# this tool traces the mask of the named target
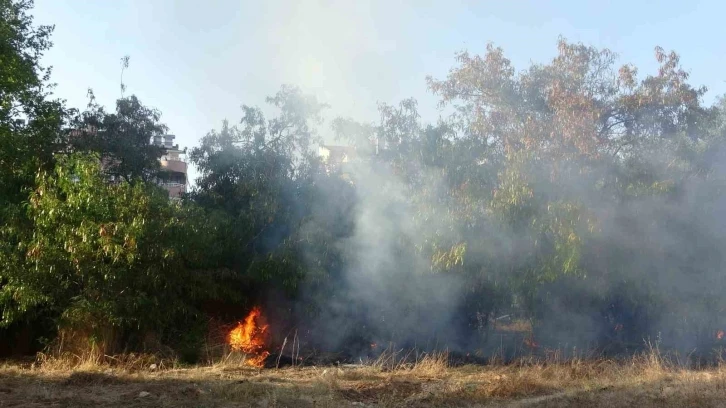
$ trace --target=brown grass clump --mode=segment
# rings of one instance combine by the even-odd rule
[[[41,369],[45,371],[96,371],[104,369],[116,369],[124,371],[133,372],[141,370],[161,370],[171,368],[178,366],[177,360],[173,358],[163,358],[156,355],[132,353],[112,356],[110,355],[98,355],[94,353],[75,354],[70,352],[66,352],[59,355],[53,355],[42,353],[37,354],[33,367]]]
[[[509,332],[528,333],[532,333],[532,326],[531,321],[524,319],[521,319],[508,322],[495,322],[494,327],[497,332]]]

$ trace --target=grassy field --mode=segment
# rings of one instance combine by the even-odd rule
[[[473,407],[496,406],[527,407],[683,407],[726,406],[726,367],[716,367],[700,370],[683,369],[666,363],[654,353],[623,362],[606,361],[524,362],[520,364],[450,367],[445,355],[425,357],[413,364],[351,366],[307,367],[276,369],[257,369],[230,362],[206,367],[178,368],[165,367],[163,363],[151,366],[144,359],[116,364],[83,364],[72,367],[58,362],[33,363],[7,362],[0,366],[0,407],[355,407]]]

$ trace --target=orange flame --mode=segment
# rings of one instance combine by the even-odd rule
[[[719,340],[722,340],[724,337],[724,331],[722,330],[718,330],[716,334],[716,338]]]
[[[256,367],[263,367],[265,359],[269,356],[269,352],[265,350],[265,338],[267,334],[268,325],[265,322],[259,307],[254,307],[243,321],[238,324],[228,335],[228,343],[233,350],[244,352],[247,356],[245,362],[249,365]]]

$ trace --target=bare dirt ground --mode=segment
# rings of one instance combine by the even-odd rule
[[[445,360],[433,358],[391,369],[374,366],[312,367],[276,369],[258,369],[229,364],[204,367],[167,369],[127,368],[108,366],[82,366],[71,369],[15,363],[0,364],[0,407],[355,407],[618,407],[622,406],[653,407],[726,407],[726,367],[701,370],[686,370],[663,365],[659,360],[644,357],[628,362],[603,361],[506,365],[447,367]]]

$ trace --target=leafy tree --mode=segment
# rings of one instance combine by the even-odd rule
[[[170,337],[176,325],[199,318],[201,300],[220,296],[223,291],[214,282],[214,274],[203,272],[210,245],[204,222],[193,209],[180,207],[169,201],[163,190],[141,183],[134,185],[124,182],[109,185],[101,172],[97,156],[72,155],[60,159],[54,171],[40,174],[37,189],[30,198],[29,216],[34,228],[21,247],[27,254],[18,267],[4,274],[5,283],[0,291],[3,308],[2,324],[8,325],[29,314],[40,312],[53,319],[60,328],[76,330],[106,342],[109,351],[124,344],[113,343],[134,339],[138,342],[141,335],[152,333],[168,341],[179,340]]]
[[[51,69],[40,65],[41,56],[51,46],[50,37],[53,26],[36,26],[30,13],[34,2],[26,0],[1,0],[0,5],[0,290],[6,285],[8,274],[13,274],[24,256],[19,249],[23,244],[22,239],[32,227],[26,215],[23,205],[34,186],[37,171],[51,169],[54,162],[54,153],[63,149],[64,143],[60,130],[66,119],[66,109],[60,101],[49,99],[50,84],[48,84]],[[10,341],[9,332],[1,330],[0,337],[4,343]],[[19,328],[27,322],[19,322],[14,328]]]
[[[104,164],[104,172],[110,177],[127,181],[151,181],[158,175],[160,158],[164,152],[164,147],[151,143],[153,139],[166,133],[167,127],[160,122],[160,111],[144,106],[134,95],[117,100],[115,112],[109,113],[101,106],[96,103],[91,92],[91,99],[88,109],[74,119],[71,134],[71,145],[75,151],[88,151],[97,153]]]
[[[237,286],[246,288],[249,294],[264,294],[263,289],[275,287],[293,294],[307,267],[295,245],[299,227],[308,211],[306,203],[313,175],[319,168],[311,150],[312,143],[317,140],[315,125],[320,122],[320,113],[325,106],[295,88],[285,87],[267,101],[279,110],[279,116],[267,120],[259,108],[243,106],[244,115],[239,126],[231,126],[225,121],[220,131],[213,131],[203,138],[200,146],[191,150],[190,157],[201,173],[191,198],[208,212],[211,219],[217,221],[218,265],[234,272],[238,279]]]
[[[64,109],[60,102],[47,100],[49,86],[47,82],[50,75],[50,69],[40,66],[40,60],[44,52],[51,46],[50,37],[53,26],[35,26],[29,12],[33,5],[31,0],[1,0],[0,5],[0,224],[9,217],[5,212],[12,211],[7,205],[16,204],[26,196],[28,187],[32,185],[35,174],[39,168],[46,168],[52,167],[54,153],[62,148],[59,131],[64,119]]]
[[[483,57],[458,54],[459,63],[445,80],[428,79],[431,90],[442,96],[442,104],[454,104],[453,124],[462,132],[462,138],[481,147],[476,161],[489,164],[497,176],[496,187],[486,207],[516,241],[516,262],[509,262],[510,278],[524,299],[530,314],[541,321],[549,319],[555,325],[538,331],[558,336],[578,330],[565,324],[606,324],[590,333],[610,334],[617,324],[626,324],[621,338],[639,339],[656,335],[650,323],[659,320],[666,302],[682,305],[690,301],[682,297],[666,299],[664,289],[656,287],[662,273],[670,274],[673,281],[681,280],[687,268],[662,264],[655,253],[629,249],[613,237],[628,233],[639,236],[641,244],[651,240],[627,227],[645,222],[665,227],[683,245],[679,251],[689,252],[692,245],[669,227],[673,219],[696,221],[679,210],[692,206],[683,201],[685,191],[692,191],[695,180],[708,173],[704,160],[718,152],[718,112],[703,106],[701,100],[706,88],[692,88],[676,54],[657,49],[658,73],[638,81],[636,68],[628,65],[617,68],[614,53],[560,40],[556,57],[549,64],[538,64],[517,73],[501,49],[490,46]],[[571,318],[573,309],[590,319],[587,323]],[[712,172],[703,185],[717,186]],[[706,265],[697,273],[711,276]],[[466,254],[475,252],[469,242]],[[611,304],[619,306],[615,317]],[[611,316],[598,321],[598,314]],[[567,310],[566,315],[552,309]],[[644,268],[648,263],[659,266]]]

